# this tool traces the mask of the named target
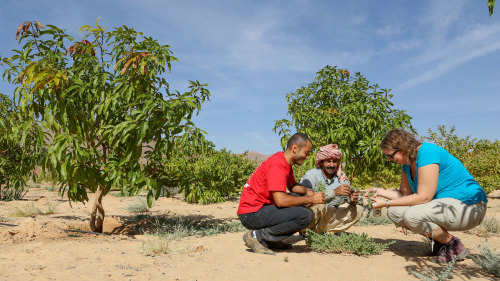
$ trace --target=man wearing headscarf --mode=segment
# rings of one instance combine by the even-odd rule
[[[361,218],[363,210],[358,204],[359,192],[350,188],[350,183],[346,175],[342,169],[342,153],[336,144],[330,144],[321,147],[317,154],[315,163],[316,168],[307,171],[301,179],[300,184],[306,187],[313,189],[315,192],[324,191],[326,199],[326,204],[313,205],[310,209],[313,213],[313,219],[308,228],[320,233],[328,231],[336,233],[347,230]],[[349,204],[343,207],[344,202]]]

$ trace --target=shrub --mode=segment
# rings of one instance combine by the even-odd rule
[[[157,181],[163,186],[161,193],[170,196],[174,186],[179,188],[174,191],[183,193],[187,202],[207,204],[224,202],[228,198],[237,195],[256,167],[256,163],[248,159],[245,154],[241,155],[234,154],[225,149],[218,151],[214,149],[212,143],[208,142],[207,146],[201,151],[194,148],[179,147],[168,160],[162,160],[158,169],[159,178]]]
[[[360,235],[342,233],[338,236],[332,233],[319,234],[310,230],[306,230],[306,242],[314,251],[324,253],[351,253],[360,256],[365,256],[382,253],[390,245],[396,242],[394,241],[387,243],[378,243],[364,233]]]
[[[500,188],[500,140],[491,141],[486,139],[475,139],[469,136],[462,138],[458,137],[455,133],[455,126],[452,126],[448,131],[445,126],[441,125],[438,128],[438,132],[428,131],[429,136],[423,138],[424,141],[432,142],[444,148],[461,161],[475,179],[484,189],[488,193]]]
[[[356,223],[357,226],[361,226],[380,225],[387,225],[392,224],[392,221],[388,219],[388,218],[386,215],[382,214],[382,215],[378,217],[372,216],[366,216]]]
[[[143,229],[139,229],[140,231],[159,236],[168,236],[177,239],[189,236],[210,236],[228,232],[237,232],[245,230],[239,221],[229,222],[224,222],[213,220],[201,220],[197,218],[175,217],[154,217],[141,215],[137,219],[146,221],[146,225],[142,225]],[[150,232],[152,228],[154,231]]]
[[[470,233],[475,234],[479,236],[485,237],[489,237],[491,233],[500,233],[500,221],[495,217],[485,217],[481,224],[475,228],[469,231]]]
[[[147,202],[143,199],[139,197],[135,197],[135,198],[134,202],[127,206],[127,211],[134,213],[145,213],[149,212],[150,207],[149,209]]]
[[[22,186],[22,185],[17,187],[13,186],[7,186],[2,189],[0,194],[1,199],[6,201],[19,200],[23,198],[26,194],[27,193],[29,188],[26,186]]]
[[[23,204],[15,208],[9,215],[13,217],[33,217],[39,215],[48,215],[53,214],[55,213],[57,209],[57,205],[50,203],[49,203],[45,206],[47,207],[42,209],[36,206],[35,206],[34,202],[29,204]]]
[[[433,270],[425,269],[426,270],[428,274],[425,274],[414,271],[411,271],[412,274],[418,278],[424,281],[443,281],[451,277],[455,268],[456,259],[455,255],[453,258],[447,265],[440,273],[438,273]]]
[[[496,253],[496,250],[491,251],[490,247],[486,244],[478,246],[480,253],[479,255],[473,255],[472,258],[475,263],[490,273],[500,278],[500,253]]]
[[[147,256],[154,256],[166,254],[171,250],[170,244],[170,240],[169,239],[151,236],[147,236],[145,241],[142,242],[142,253]]]

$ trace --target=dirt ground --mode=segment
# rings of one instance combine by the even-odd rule
[[[301,240],[295,243],[292,249],[278,252],[275,256],[256,254],[247,249],[242,240],[243,231],[202,237],[188,237],[168,244],[169,254],[150,256],[144,254],[143,246],[149,238],[139,233],[137,225],[132,225],[136,215],[126,210],[137,198],[119,197],[108,194],[103,200],[106,216],[104,228],[107,235],[97,235],[78,232],[69,232],[63,230],[88,230],[88,220],[94,196],[90,193],[90,202],[86,204],[78,203],[69,204],[67,200],[59,197],[56,191],[49,191],[45,185],[30,189],[23,201],[0,201],[0,280],[241,280],[420,280],[409,273],[414,270],[422,272],[426,269],[442,270],[443,266],[435,263],[431,257],[422,256],[428,249],[426,243],[420,235],[414,234],[407,235],[392,225],[380,226],[355,226],[348,231],[360,234],[366,233],[378,242],[397,241],[380,255],[361,257],[349,254],[321,254],[314,252]],[[186,218],[213,219],[230,222],[237,219],[236,213],[238,202],[209,205],[194,205],[185,203],[178,198],[160,198],[150,211],[150,216],[178,216]],[[457,264],[452,280],[499,280],[479,267],[469,258]],[[485,238],[471,233],[455,233],[473,254],[478,252],[477,246],[485,242]],[[500,193],[490,194],[487,216],[500,218]],[[52,210],[53,214],[39,215],[32,217],[15,217],[16,210],[27,209],[26,205],[43,210]],[[500,249],[500,235],[487,238],[491,248]]]

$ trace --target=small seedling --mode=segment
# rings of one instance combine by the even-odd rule
[[[288,256],[285,256],[283,260],[285,261],[283,262],[289,262]]]
[[[325,183],[320,181],[320,183],[319,181],[316,185],[316,188],[317,192],[325,192],[326,190],[326,185]]]

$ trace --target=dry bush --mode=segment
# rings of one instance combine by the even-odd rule
[[[11,212],[10,211],[9,216],[14,217],[33,217],[39,215],[48,215],[53,214],[55,213],[57,209],[57,205],[52,203],[50,203],[46,204],[46,208],[41,208],[37,207],[33,202],[26,204],[22,204],[17,207]]]

